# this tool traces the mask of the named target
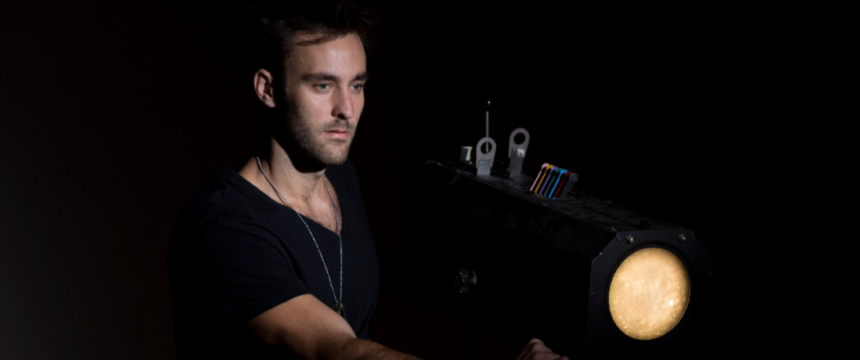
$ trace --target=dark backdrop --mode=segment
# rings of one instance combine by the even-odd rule
[[[587,193],[694,230],[716,258],[714,323],[702,354],[733,357],[750,352],[749,328],[757,323],[747,309],[749,257],[743,210],[752,206],[741,189],[755,188],[758,156],[748,150],[747,132],[757,115],[761,36],[751,10],[726,3],[673,6],[549,2],[380,1],[384,22],[378,47],[371,55],[365,109],[350,157],[358,170],[370,224],[382,258],[397,256],[401,237],[400,189],[426,160],[456,160],[461,145],[475,145],[484,132],[484,103],[492,99],[490,134],[505,152],[511,130],[524,126],[532,135],[524,172],[534,174],[545,161],[577,171]],[[82,1],[75,4],[18,2],[0,6],[0,231],[0,359],[146,359],[175,357],[165,255],[174,222],[182,203],[222,165],[238,168],[247,160],[261,125],[249,75],[242,7],[232,2]],[[384,344],[430,357],[466,358],[465,327],[395,295],[384,274],[396,270],[383,266],[383,291],[375,319],[375,337]],[[510,356],[521,346],[485,338],[486,355]]]

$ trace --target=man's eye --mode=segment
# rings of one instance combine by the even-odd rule
[[[330,85],[328,84],[320,84],[316,85],[316,87],[321,90],[325,90],[329,89]]]
[[[354,84],[353,87],[353,89],[359,91],[363,89],[364,88],[364,84]]]

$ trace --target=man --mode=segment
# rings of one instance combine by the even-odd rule
[[[414,359],[369,340],[368,326],[378,295],[378,270],[375,250],[364,212],[355,172],[347,157],[364,104],[364,85],[367,80],[366,57],[368,18],[365,11],[350,2],[323,4],[315,2],[297,10],[265,18],[262,67],[253,76],[254,93],[270,112],[266,139],[257,153],[237,172],[223,168],[185,205],[176,228],[169,253],[171,287],[174,299],[178,358],[307,359]],[[559,358],[535,339],[524,349],[522,359]]]

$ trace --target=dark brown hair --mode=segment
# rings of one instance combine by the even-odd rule
[[[371,35],[372,29],[377,21],[376,13],[366,1],[348,0],[299,0],[272,2],[252,8],[256,22],[252,47],[252,64],[254,72],[262,68],[268,70],[275,79],[275,101],[283,101],[286,75],[285,66],[293,50],[297,46],[317,44],[332,40],[350,33],[356,33],[361,40],[368,55],[374,44]],[[297,42],[297,35],[312,34],[312,40]]]

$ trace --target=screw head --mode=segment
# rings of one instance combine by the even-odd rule
[[[632,244],[634,240],[634,237],[632,235],[628,235],[626,238],[626,243],[628,244]]]
[[[681,234],[678,236],[678,240],[680,243],[684,243],[686,241],[686,237],[685,234]]]

